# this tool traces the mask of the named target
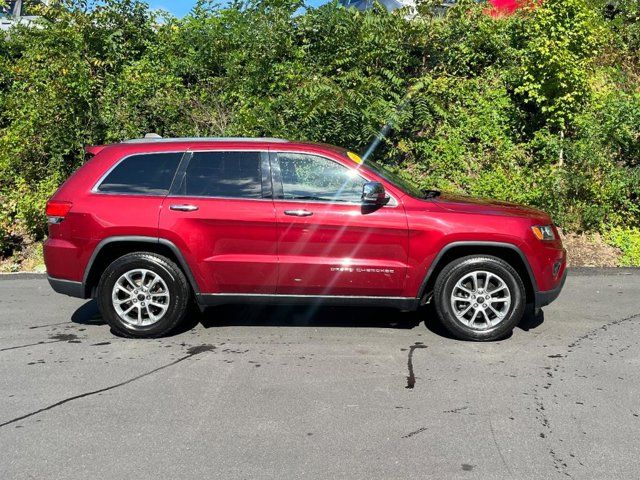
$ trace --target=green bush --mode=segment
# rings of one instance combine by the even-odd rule
[[[622,251],[621,266],[640,267],[640,229],[632,229],[616,228],[607,232],[604,237],[606,242],[611,245],[618,248]]]
[[[379,7],[363,13],[331,2],[318,8],[303,8],[299,0],[251,0],[218,6],[202,0],[185,18],[158,17],[140,0],[101,0],[88,8],[86,0],[58,0],[43,8],[38,28],[16,27],[0,41],[0,252],[5,256],[26,237],[41,238],[46,234],[44,203],[59,184],[84,161],[83,145],[118,141],[153,131],[165,136],[218,135],[278,136],[299,140],[329,142],[363,153],[385,125],[391,128],[373,155],[421,187],[437,188],[529,204],[547,210],[566,231],[632,231],[640,227],[640,73],[638,0],[620,1],[614,14],[604,8],[604,1],[548,0],[538,7],[506,18],[492,18],[476,1],[462,0],[443,18],[432,16],[429,1],[421,3],[419,17],[407,22],[402,11],[392,15]]]

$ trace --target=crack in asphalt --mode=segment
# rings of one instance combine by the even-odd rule
[[[579,347],[583,341],[595,338],[600,333],[606,331],[611,327],[636,319],[640,318],[640,313],[636,313],[623,318],[614,320],[599,327],[593,329],[582,335],[568,345],[566,355],[557,354],[548,356],[548,358],[554,359],[554,371],[558,369],[563,361],[572,353],[574,348]],[[543,395],[538,386],[533,389],[534,399],[536,406],[536,411],[539,415],[538,418],[543,428],[547,433],[540,433],[540,437],[545,440],[553,447],[550,436],[553,432],[549,419],[546,414]],[[552,459],[556,471],[570,478],[574,478],[568,471],[569,467],[565,460],[551,447],[549,453]],[[551,374],[548,381],[543,387],[546,391],[551,387],[555,377]]]
[[[187,348],[187,354],[171,362],[141,374],[119,383],[110,386],[73,396],[67,398],[50,405],[12,419],[0,424],[1,428],[38,414],[55,408],[75,400],[98,394],[118,388],[126,385],[157,372],[175,365],[195,356],[201,353],[214,350],[216,347],[212,345],[199,345]]]
[[[414,373],[413,362],[413,357],[415,349],[425,349],[428,347],[421,342],[414,342],[416,343],[409,348],[407,367],[408,365],[408,372],[406,389],[413,389],[416,382],[416,378]]]
[[[427,430],[427,427],[422,427],[418,429],[403,436],[401,437],[404,438],[409,438],[413,436],[423,432]]]
[[[640,312],[623,318],[615,320],[596,328],[577,338],[575,341],[568,345],[568,348],[571,349],[575,347],[580,345],[583,341],[592,338],[602,331],[606,331],[610,327],[615,326],[628,321],[633,320],[640,317]],[[570,349],[568,353],[572,353]]]
[[[0,352],[18,349],[34,346],[41,345],[56,343],[58,343],[67,340],[63,340],[59,339],[58,340],[46,341],[42,341],[34,343],[4,348],[0,349]]]
[[[503,463],[511,478],[515,478],[511,469],[508,464],[498,443],[496,437],[495,432],[491,418],[490,414],[488,418],[489,420],[490,430],[491,432],[494,444]]]
[[[43,325],[30,326],[29,328],[30,330],[44,328],[54,326],[58,326],[67,324],[71,323],[68,321],[63,322],[55,323]]]
[[[72,334],[59,333],[49,336],[50,341],[41,341],[34,343],[26,344],[17,346],[7,347],[0,349],[0,352],[18,349],[30,347],[32,346],[43,345],[62,342],[75,343],[79,343],[77,335],[70,333]]]

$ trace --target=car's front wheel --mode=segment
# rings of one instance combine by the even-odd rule
[[[439,275],[436,281],[433,298],[439,318],[450,333],[459,339],[477,341],[489,341],[499,339],[509,334],[520,321],[524,313],[526,302],[526,294],[522,280],[514,268],[501,259],[491,256],[470,256],[455,260],[446,266]]]
[[[157,337],[167,334],[177,326],[187,313],[190,295],[190,287],[182,270],[173,262],[164,256],[147,252],[135,252],[123,256],[112,262],[103,273],[97,288],[97,300],[100,311],[113,330],[124,336],[143,338]]]

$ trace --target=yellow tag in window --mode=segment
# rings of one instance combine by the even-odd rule
[[[347,156],[356,163],[360,165],[361,163],[362,165],[363,161],[361,157],[355,153],[349,151],[348,153],[347,151]]]

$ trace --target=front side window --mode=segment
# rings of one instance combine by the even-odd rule
[[[178,190],[178,195],[191,196],[262,199],[262,181],[260,152],[235,152],[231,151],[221,152],[198,152],[194,153],[186,170],[184,178]]]
[[[97,188],[99,192],[108,193],[154,195],[167,195],[177,168],[184,153],[163,153],[143,154],[130,156],[121,161],[105,178]]]
[[[306,154],[278,153],[283,190],[283,198],[290,200],[302,200],[336,202],[361,203],[363,186],[367,181],[359,175],[357,171],[344,166],[327,158]]]

